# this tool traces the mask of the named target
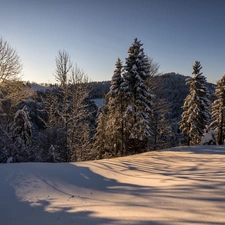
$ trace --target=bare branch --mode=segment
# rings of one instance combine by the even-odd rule
[[[63,87],[67,84],[68,80],[68,75],[71,69],[72,69],[72,65],[69,54],[66,51],[62,50],[64,51],[59,51],[58,55],[55,60],[56,62],[56,68],[55,75],[56,81],[60,82],[60,83]]]
[[[22,71],[22,66],[20,58],[15,50],[11,47],[7,41],[4,41],[2,37],[0,39],[0,82],[3,82],[7,80],[13,80],[17,79]]]

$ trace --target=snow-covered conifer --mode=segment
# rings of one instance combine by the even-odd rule
[[[201,65],[199,61],[195,61],[193,68],[192,77],[186,79],[186,83],[189,87],[190,93],[185,99],[184,104],[182,108],[183,109],[182,118],[180,122],[180,128],[183,134],[186,134],[188,138],[188,145],[192,144],[194,145],[199,144],[204,133],[204,130],[209,121],[210,116],[209,105],[210,107],[209,94],[206,84],[206,79],[200,71],[202,69]]]
[[[125,124],[126,133],[128,134],[127,138],[129,139],[129,148],[131,152],[144,151],[148,148],[148,141],[151,135],[150,124],[151,107],[152,103],[151,100],[151,96],[148,91],[146,83],[147,78],[150,76],[148,59],[146,56],[142,47],[143,44],[135,38],[135,39],[128,51],[128,57],[126,58],[124,78],[124,81],[122,85],[123,90],[127,99],[126,115],[125,116],[126,119]]]
[[[125,102],[125,98],[124,93],[121,87],[122,81],[123,83],[122,72],[122,63],[120,59],[118,59],[116,63],[116,69],[115,69],[112,77],[110,90],[106,97],[107,97],[108,101],[108,112],[107,131],[107,135],[110,141],[111,147],[110,151],[114,157],[115,156],[116,156],[125,154],[124,145],[124,121],[123,116],[125,107],[124,106]]]
[[[103,107],[99,109],[97,123],[96,134],[95,132],[94,140],[95,140],[93,148],[97,157],[97,159],[102,159],[107,150],[107,148],[106,146],[110,143],[107,143],[106,129],[107,123],[106,108]]]
[[[212,121],[210,125],[210,128],[214,130],[218,130],[218,144],[224,144],[225,126],[225,73],[222,78],[218,81],[217,82],[216,88],[215,90],[215,94],[217,98],[213,103],[212,106]]]
[[[107,93],[107,98],[109,98],[110,105],[112,108],[113,109],[117,107],[117,103],[119,103],[120,99],[120,95],[122,91],[121,89],[121,85],[123,81],[122,74],[122,63],[119,57],[116,63],[116,69],[114,71],[111,82],[110,90],[108,94]]]
[[[15,144],[17,148],[13,157],[15,161],[27,161],[28,154],[27,152],[27,148],[31,143],[32,130],[32,126],[31,124],[28,110],[26,106],[24,106],[24,107],[16,112],[14,119],[13,128],[12,126],[13,132],[13,139]]]

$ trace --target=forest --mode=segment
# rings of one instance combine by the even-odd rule
[[[123,66],[122,60],[118,58],[116,62],[111,81],[91,82],[82,69],[71,63],[70,55],[65,50],[59,51],[55,59],[56,66],[54,74],[55,78],[55,84],[47,85],[41,85],[30,82],[24,82],[20,76],[23,66],[17,52],[12,48],[8,42],[1,38],[0,43],[0,162],[72,162],[124,156],[182,145],[217,144],[224,144],[225,115],[225,75],[218,80],[216,85],[207,82],[205,77],[201,71],[202,67],[200,61],[194,61],[192,77],[173,73],[160,74],[159,65],[146,55],[142,43],[136,37],[128,50],[128,55]],[[96,105],[96,99],[101,99],[104,104]]]

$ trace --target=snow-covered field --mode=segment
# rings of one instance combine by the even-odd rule
[[[210,224],[214,225],[225,224],[225,146],[200,146],[198,147],[183,147],[155,152],[150,152],[133,156],[106,160],[86,162],[53,164],[43,163],[0,164],[0,225],[79,225],[126,224],[139,225]]]

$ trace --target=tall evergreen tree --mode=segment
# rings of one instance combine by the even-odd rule
[[[108,113],[107,130],[107,134],[110,141],[111,147],[111,151],[114,157],[115,156],[121,155],[125,154],[124,145],[124,118],[123,120],[125,97],[121,85],[123,81],[122,74],[122,63],[120,59],[118,59],[116,63],[116,68],[114,71],[112,78],[110,90],[106,97],[107,97],[108,101]]]
[[[212,106],[212,121],[209,127],[215,130],[217,129],[218,131],[218,144],[224,144],[225,125],[225,73],[222,78],[218,81],[217,82],[215,93],[217,98],[213,103]]]
[[[186,134],[188,138],[187,144],[189,145],[191,144],[195,145],[199,143],[202,137],[205,128],[209,121],[210,115],[209,109],[210,103],[209,98],[209,94],[208,90],[206,86],[206,79],[200,71],[202,69],[201,65],[199,61],[195,61],[193,68],[192,77],[186,79],[186,84],[189,85],[190,94],[185,98],[184,104],[182,108],[183,109],[182,118],[180,122],[180,128],[183,134]]]
[[[106,111],[107,111],[105,107],[103,107],[99,109],[97,123],[96,133],[94,137],[95,142],[94,143],[93,150],[94,148],[95,154],[97,159],[102,159],[107,151],[107,145],[108,147],[106,131],[107,122],[107,118]]]
[[[126,145],[131,153],[139,151],[145,151],[148,146],[148,142],[151,135],[150,124],[151,107],[152,103],[151,100],[151,96],[148,91],[146,83],[147,78],[150,76],[148,59],[145,54],[143,48],[141,47],[143,44],[135,38],[135,39],[128,51],[128,56],[126,59],[124,78],[122,85],[123,90],[127,99],[126,112],[125,119],[125,129],[128,141]]]

